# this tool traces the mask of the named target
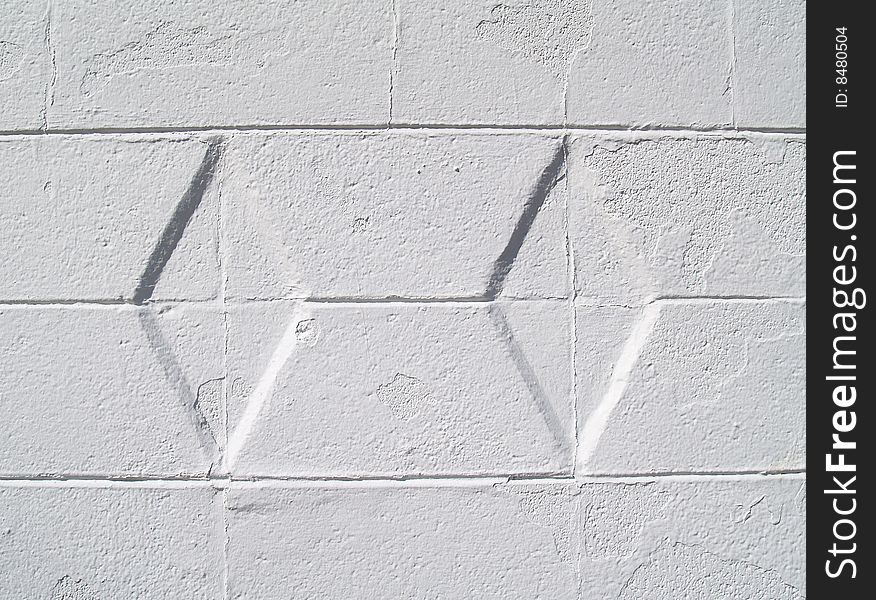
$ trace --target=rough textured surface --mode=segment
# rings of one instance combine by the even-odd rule
[[[745,0],[256,0],[245,2],[197,0],[0,0],[0,561],[0,600],[255,599],[801,600],[804,589],[805,120],[803,1]]]
[[[51,600],[102,600],[110,598],[154,598],[158,600],[185,598],[212,600],[222,597],[222,562],[223,538],[220,495],[209,489],[168,489],[125,487],[120,489],[39,487],[9,488],[0,488],[0,590],[3,598],[45,598]]]
[[[557,41],[550,39],[555,29],[549,24],[569,14],[556,3],[539,2],[521,7],[518,2],[510,6],[490,0],[462,3],[451,0],[438,0],[426,3],[416,0],[397,0],[398,11],[396,24],[397,48],[394,63],[392,121],[398,123],[530,124],[559,123],[563,117],[564,80],[556,74],[565,61],[566,49],[551,48]],[[584,17],[567,30],[562,43],[568,48],[589,29],[585,10]]]
[[[355,2],[301,0],[291,3],[275,0],[240,3],[220,3],[197,0],[153,0],[146,2],[128,0],[121,2],[56,3],[51,25],[58,73],[54,86],[54,101],[49,112],[49,125],[59,127],[147,125],[155,126],[299,123],[387,123],[389,107],[390,50],[389,5],[381,0],[359,0]]]
[[[48,85],[52,75],[51,63],[45,33],[48,2],[14,2],[4,1],[0,13],[0,103],[4,107],[0,114],[0,130],[35,129],[45,126]]]
[[[84,138],[76,136],[53,137],[0,139],[0,158],[4,171],[4,184],[0,190],[0,252],[5,258],[0,264],[0,301],[53,300],[133,300],[149,261],[177,207],[188,191],[208,146],[198,140],[150,138]],[[184,233],[167,263],[155,292],[155,299],[207,299],[216,296],[219,282],[217,247],[218,204],[214,186],[206,186]]]
[[[352,3],[335,0],[260,0],[244,3],[156,0],[145,2],[6,2],[0,18],[0,96],[6,108],[0,119],[0,129],[229,126],[399,123],[533,125],[570,123],[577,125],[803,127],[804,3],[748,0],[657,0],[643,4],[602,0],[480,0],[463,4],[449,0],[364,0]]]
[[[579,298],[595,302],[635,302],[662,296],[803,296],[805,288],[805,147],[802,140],[770,135],[735,137],[620,134],[613,139],[582,136],[573,141],[569,170],[571,233],[576,265],[575,277]]]
[[[369,298],[479,297],[485,294],[494,267],[530,200],[544,190],[538,190],[539,176],[561,147],[557,136],[397,132],[393,133],[328,133],[237,136],[230,145],[222,176],[223,216],[223,256],[227,265],[228,297],[242,299],[332,297]],[[513,297],[560,297],[566,294],[564,226],[564,182],[560,182],[548,195],[517,256],[520,266],[510,273],[503,293]]]
[[[0,447],[0,476],[33,474],[158,475],[205,474],[217,459],[222,437],[221,404],[218,395],[209,396],[203,387],[222,376],[222,320],[218,310],[179,307],[164,311],[149,308],[119,307],[38,307],[13,306],[0,308],[0,370],[3,374],[0,405],[6,440]]]
[[[802,569],[802,561],[786,561],[787,556],[803,556],[805,544],[805,512],[796,506],[796,498],[805,483],[799,477],[749,477],[719,481],[696,478],[644,483],[595,483],[582,486],[580,496],[581,532],[581,597],[638,599],[643,598],[713,598],[717,599],[754,598],[800,599],[804,597],[805,574]]]
[[[614,0],[592,0],[592,18],[595,24],[590,44],[575,56],[569,71],[567,103],[568,121],[573,124],[713,126],[729,125],[732,120],[732,97],[729,83],[733,61],[733,44],[729,18],[730,2],[715,0],[655,0],[645,3],[618,2]]]
[[[470,488],[308,489],[260,489],[231,492],[229,503],[229,557],[234,567],[229,573],[229,598],[284,598],[290,595],[311,598],[366,597],[378,599],[402,598],[538,598],[575,599],[576,589],[574,562],[564,562],[556,551],[551,530],[530,521],[517,506],[517,498],[501,489],[481,487]],[[279,528],[290,533],[281,537],[270,534]]]
[[[234,308],[229,315],[229,427],[242,437],[241,420],[254,405],[261,405],[255,427],[242,439],[247,444],[232,470],[242,475],[352,476],[511,473],[570,473],[574,435],[571,370],[567,361],[570,338],[567,303],[555,302],[441,304],[323,304],[276,302]],[[309,322],[313,332],[310,344],[283,332]],[[286,347],[289,357],[276,374],[263,366]],[[260,391],[267,382],[271,390],[263,397]]]
[[[736,61],[733,78],[735,121],[738,126],[805,127],[806,97],[801,92],[805,87],[805,55],[806,41],[804,0],[734,0],[735,19]],[[764,77],[765,73],[782,74],[775,78]]]
[[[699,480],[643,483],[514,483],[485,487],[475,484],[448,488],[398,485],[371,489],[315,486],[295,489],[257,488],[229,492],[229,598],[285,598],[289,595],[313,598],[357,597],[380,598],[531,598],[535,599],[582,598],[761,598],[802,599],[803,572],[783,558],[803,552],[804,516],[793,503],[803,483],[799,478],[747,478],[722,483]]]
[[[563,0],[546,0],[530,4],[520,5],[498,4],[491,9],[491,19],[480,22],[476,28],[479,36],[510,52],[518,52],[548,68],[562,82],[567,77],[569,65],[576,53],[587,48],[590,41],[593,24],[590,2]]]
[[[583,473],[701,472],[789,470],[802,469],[805,464],[805,399],[804,306],[797,302],[759,301],[691,301],[661,301],[642,309],[579,306],[578,366],[581,427],[578,469]]]

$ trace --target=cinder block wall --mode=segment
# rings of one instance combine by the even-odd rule
[[[53,1],[0,0],[0,598],[54,600],[195,599],[798,599],[804,597],[804,0],[428,0],[127,0]]]

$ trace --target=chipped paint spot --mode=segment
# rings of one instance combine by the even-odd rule
[[[50,595],[51,600],[100,600],[96,593],[81,579],[74,580],[71,576],[65,574],[53,587]]]
[[[782,581],[775,572],[746,561],[725,558],[707,551],[701,547],[674,542],[665,542],[649,555],[648,561],[638,567],[624,585],[618,597],[619,600],[637,600],[659,596],[681,600],[698,600],[706,598],[710,600],[729,600],[741,598],[769,598],[773,600],[801,600],[805,598],[798,589]]]
[[[370,217],[356,217],[353,221],[352,229],[353,233],[363,233],[367,231],[369,223]]]
[[[651,490],[649,485],[600,485],[586,486],[591,496],[584,509],[584,529],[583,551],[586,556],[596,559],[631,557],[639,548],[642,534],[647,525],[654,521],[666,518],[666,511],[669,501],[664,493]]]
[[[570,63],[578,52],[587,48],[591,39],[593,20],[590,0],[533,0],[525,4],[499,4],[492,9],[490,19],[482,21],[477,25],[477,33],[483,39],[511,52],[518,52],[530,59],[545,66],[557,79],[566,80]]]
[[[0,82],[9,79],[20,69],[23,62],[24,54],[24,50],[22,46],[11,42],[0,40]]]
[[[577,550],[574,543],[575,539],[575,523],[576,507],[574,494],[571,488],[538,487],[534,489],[509,489],[508,491],[516,498],[519,509],[528,521],[550,531],[554,541],[556,551],[561,560],[569,564],[575,564]]]
[[[760,145],[744,140],[680,140],[662,139],[641,141],[614,148],[595,148],[587,163],[596,180],[595,200],[607,213],[629,224],[641,238],[647,259],[654,266],[667,261],[678,263],[683,282],[693,290],[705,291],[707,273],[732,233],[734,211],[739,211],[739,216],[759,224],[770,238],[777,252],[794,256],[803,256],[805,246],[805,182],[799,173],[805,161],[805,147],[799,143],[787,143],[781,147]],[[775,181],[787,182],[793,185],[787,196],[777,202]]]
[[[430,390],[423,382],[416,378],[401,373],[397,373],[391,382],[378,386],[377,395],[381,402],[389,407],[394,416],[403,420],[411,420],[422,407],[435,402]]]
[[[316,319],[307,319],[298,322],[295,331],[296,337],[299,343],[306,346],[315,346],[318,340],[319,334]]]

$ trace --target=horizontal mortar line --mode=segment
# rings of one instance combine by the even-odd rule
[[[0,474],[0,485],[4,482],[65,482],[88,481],[125,482],[131,483],[158,481],[172,481],[193,483],[194,482],[209,483],[213,480],[228,479],[228,477],[209,477],[201,475],[186,475],[142,474],[133,475],[100,473],[88,474],[73,474],[69,473],[49,474],[45,473],[37,474],[19,474]]]
[[[272,475],[238,476],[232,477],[233,481],[240,482],[300,481],[309,482],[396,482],[419,481],[451,481],[474,480],[496,480],[561,479],[571,479],[571,472],[555,471],[543,471],[541,472],[520,473],[502,472],[470,473],[444,474],[440,473],[422,473],[393,475],[389,474],[348,476],[286,476]]]
[[[733,302],[755,302],[775,300],[776,301],[806,302],[806,296],[792,296],[770,295],[758,296],[760,295],[716,295],[714,296],[660,296],[653,299],[648,302],[649,304],[658,303],[685,303],[708,302],[722,301]]]
[[[221,305],[221,301],[217,298],[211,299],[172,299],[152,300],[142,303],[138,303],[131,299],[6,299],[0,299],[0,308],[6,307],[29,306],[60,307],[74,307],[78,306],[89,307],[146,307],[151,305],[170,306],[183,304],[200,305]]]
[[[575,476],[578,481],[592,480],[596,481],[613,480],[636,480],[686,478],[706,479],[711,478],[753,478],[776,477],[797,477],[806,474],[806,469],[779,469],[753,470],[719,471],[656,471],[648,473],[619,472],[613,473],[580,474]]]
[[[574,304],[579,307],[585,307],[600,308],[605,307],[642,308],[649,305],[658,304],[686,304],[724,302],[737,303],[752,303],[768,301],[796,302],[803,303],[807,300],[805,296],[786,296],[768,295],[762,296],[716,295],[714,296],[662,296],[645,300],[640,303],[610,302],[593,301],[589,298],[579,296],[574,300]]]
[[[261,298],[254,298],[235,301],[226,301],[224,306],[229,307],[276,303],[347,304],[355,305],[362,304],[439,304],[443,303],[474,304],[494,302],[501,303],[560,301],[568,301],[570,297],[558,296],[528,297],[500,297],[493,299],[482,296],[449,296],[447,297],[386,297],[376,298],[361,297]],[[179,306],[193,305],[198,306],[223,306],[217,299],[200,299],[152,300],[143,304],[137,304],[130,300],[100,299],[35,299],[31,300],[0,300],[0,308],[28,307],[27,306],[67,308],[74,307],[90,308],[115,307]],[[605,302],[591,302],[586,298],[578,297],[575,301],[575,305],[591,307],[617,307],[640,308],[644,305],[659,303],[688,303],[726,301],[733,302],[783,301],[794,302],[806,302],[806,296],[752,295],[716,295],[712,296],[661,296],[636,304]]]
[[[435,476],[387,477],[358,478],[352,477],[248,477],[244,478],[214,477],[209,478],[197,477],[76,477],[54,478],[50,477],[30,478],[0,478],[0,488],[33,487],[75,488],[84,487],[123,488],[127,487],[214,488],[219,489],[257,487],[351,487],[365,488],[430,486],[435,487],[471,487],[495,485],[512,481],[541,481],[545,482],[572,481],[570,475],[554,476],[543,474],[535,474],[524,476],[476,475]]]
[[[429,304],[452,303],[464,304],[497,302],[503,303],[556,301],[568,301],[569,297],[530,297],[526,298],[512,297],[492,299],[481,296],[461,296],[459,297],[427,297],[419,298],[401,297],[367,298],[340,297],[296,298],[279,298],[249,299],[238,301],[226,301],[223,305],[229,307],[276,303],[343,304],[383,304],[387,305],[402,304]],[[140,304],[127,300],[83,300],[79,299],[69,300],[59,299],[37,300],[0,300],[0,308],[8,308],[32,306],[41,307],[73,308],[124,307],[139,308],[151,306],[183,306],[187,305],[204,306],[223,306],[218,299],[202,300],[164,300],[150,301]]]
[[[231,478],[211,477],[102,477],[98,476],[54,478],[50,477],[14,478],[0,477],[0,488],[33,487],[42,488],[190,488],[241,489],[262,487],[273,488],[300,487],[309,488],[330,487],[347,488],[425,487],[477,487],[504,484],[536,484],[547,485],[601,483],[628,483],[662,481],[696,482],[701,481],[752,481],[778,478],[805,479],[805,470],[785,470],[779,471],[702,472],[680,472],[636,474],[587,475],[583,476],[534,474],[528,475],[414,476],[401,478],[341,478],[274,477]]]
[[[730,126],[706,126],[702,127],[690,126],[655,125],[579,124],[454,124],[428,123],[418,124],[393,122],[389,129],[447,129],[474,130],[485,129],[508,130],[554,131],[559,132],[571,131],[618,132],[675,132],[706,133],[710,132],[725,133],[756,133],[805,134],[806,129],[798,127],[748,127],[742,128]]]
[[[597,483],[644,483],[662,481],[689,482],[722,481],[761,481],[765,479],[786,479],[801,480],[805,478],[805,471],[794,472],[722,473],[696,473],[664,475],[646,474],[622,476],[594,476],[574,477],[570,475],[545,476],[537,475],[500,477],[496,476],[454,476],[397,478],[347,479],[269,478],[237,479],[226,480],[220,484],[232,489],[263,488],[344,488],[367,489],[429,487],[433,488],[450,487],[485,487],[497,485],[575,485]]]
[[[636,475],[594,476],[576,476],[575,480],[576,484],[643,484],[664,482],[689,483],[720,482],[747,482],[771,480],[805,480],[806,476],[805,470],[799,472],[737,473],[677,474]]]
[[[419,297],[397,296],[369,297],[340,296],[334,297],[283,297],[247,298],[236,300],[226,300],[225,306],[242,306],[265,303],[291,303],[328,304],[402,304],[461,303],[518,302],[569,301],[571,296],[532,296],[528,297],[506,296],[500,296],[496,298],[490,298],[483,295],[470,295],[468,296],[427,296]]]
[[[134,300],[124,299],[25,299],[6,299],[0,301],[0,307],[11,306],[68,306],[85,305],[108,306],[122,306],[126,305],[135,306]]]
[[[481,295],[474,295],[470,296],[425,297],[400,297],[396,296],[376,297],[312,297],[303,299],[304,302],[311,303],[323,303],[330,304],[334,303],[355,304],[382,304],[405,303],[451,303],[455,302],[466,303],[480,303],[489,302],[490,299]],[[529,300],[527,299],[515,299],[518,300]]]
[[[168,481],[197,483],[260,482],[282,481],[305,482],[400,482],[418,480],[452,481],[457,480],[507,480],[571,478],[570,472],[554,471],[543,471],[526,473],[497,472],[444,474],[438,473],[356,475],[230,475],[226,473],[219,473],[211,476],[186,474],[178,475],[136,474],[132,475],[112,474],[38,474],[34,475],[18,474],[8,474],[0,475],[0,482],[66,482],[89,481],[126,482],[156,482]]]
[[[805,135],[807,129],[794,127],[754,127],[740,128],[728,126],[709,127],[673,126],[590,125],[536,124],[450,124],[434,123],[412,124],[365,124],[352,124],[230,125],[131,127],[66,128],[7,130],[0,131],[0,137],[15,137],[79,135],[148,134],[249,132],[372,131],[430,131],[446,131],[450,130],[465,131],[550,132],[560,134],[564,132],[663,132],[699,134],[706,133],[727,133],[743,135],[750,133],[797,135]]]
[[[478,295],[476,296],[442,297],[394,297],[372,298],[335,298],[325,297],[307,298],[304,302],[318,304],[424,304],[449,303],[486,303],[495,302],[502,303],[525,302],[556,301],[569,301],[569,296],[518,297],[502,297],[492,298]]]

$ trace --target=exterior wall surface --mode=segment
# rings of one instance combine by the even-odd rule
[[[795,600],[805,598],[805,135],[804,0],[0,0],[0,600],[255,600],[290,599]]]

